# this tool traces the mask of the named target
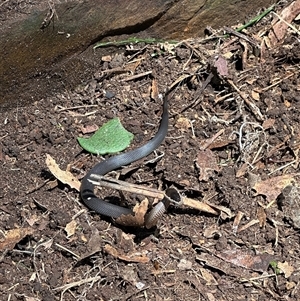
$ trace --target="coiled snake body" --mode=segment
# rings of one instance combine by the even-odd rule
[[[94,193],[94,185],[89,181],[91,174],[104,175],[111,171],[136,161],[145,157],[155,150],[163,141],[168,131],[168,95],[165,95],[163,102],[163,111],[159,128],[157,132],[153,138],[145,144],[140,147],[135,149],[109,158],[95,165],[85,176],[82,181],[80,191],[82,200],[88,208],[102,215],[117,218],[123,215],[134,214],[131,209],[119,206],[98,198]],[[145,226],[153,224],[153,220],[160,217],[166,209],[165,204],[161,201],[149,213],[145,223]]]

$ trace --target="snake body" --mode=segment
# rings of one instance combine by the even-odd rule
[[[114,218],[118,218],[122,215],[129,215],[134,213],[131,209],[123,207],[107,202],[104,200],[97,197],[94,193],[94,185],[89,181],[91,174],[104,175],[111,171],[134,162],[145,157],[155,150],[163,141],[168,131],[168,122],[169,118],[168,113],[168,97],[166,94],[163,101],[163,111],[159,128],[154,137],[145,144],[135,149],[109,158],[97,164],[86,174],[81,183],[80,194],[81,192],[81,197],[85,205],[90,209],[102,215]],[[166,209],[162,200],[150,212],[147,217],[145,226],[151,225],[161,216]],[[165,210],[161,209],[165,207]]]

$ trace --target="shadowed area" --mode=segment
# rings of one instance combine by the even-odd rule
[[[166,0],[159,0],[142,2],[137,0],[109,1],[97,1],[93,0],[83,2],[73,1],[54,5],[50,8],[37,10],[48,6],[46,4],[34,9],[34,7],[24,16],[15,20],[11,17],[1,21],[0,37],[2,46],[0,68],[1,79],[0,88],[0,104],[5,103],[4,107],[17,104],[21,105],[29,101],[37,100],[64,89],[73,87],[82,82],[96,70],[100,59],[103,54],[108,53],[109,49],[93,51],[91,45],[98,41],[109,38],[117,40],[122,36],[140,36],[167,39],[180,39],[202,35],[206,26],[219,27],[223,25],[229,25],[239,19],[245,19],[248,13],[253,13],[260,7],[273,1],[253,1],[241,10],[240,5],[244,6],[243,1],[236,3],[232,1],[208,1],[186,0],[182,1]],[[224,10],[228,11],[228,14],[224,14]],[[5,9],[3,5],[1,12]]]

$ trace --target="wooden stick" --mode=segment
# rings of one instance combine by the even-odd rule
[[[168,196],[166,196],[165,192],[152,188],[134,184],[119,180],[105,177],[101,175],[91,174],[92,179],[88,179],[93,185],[107,187],[118,190],[125,191],[142,195],[149,197],[156,198],[159,200],[161,200]],[[177,201],[173,200],[173,204],[178,205],[184,205],[194,209],[216,215],[220,214],[209,205],[203,202],[192,199],[185,197],[180,196],[181,200]]]
[[[156,189],[139,185],[134,184],[119,180],[105,177],[100,175],[95,174],[91,174],[91,178],[95,179],[93,180],[89,180],[93,185],[99,186],[108,187],[113,189],[125,191],[142,195],[155,198],[162,200],[165,196],[164,192],[160,191]]]

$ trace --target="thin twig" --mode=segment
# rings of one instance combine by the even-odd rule
[[[10,0],[5,0],[4,2],[0,4],[0,7],[9,1]]]
[[[125,191],[142,195],[147,196],[161,200],[167,197],[171,202],[177,206],[183,205],[192,208],[196,209],[200,211],[207,212],[218,216],[218,212],[212,208],[209,204],[185,197],[183,197],[178,194],[179,200],[172,200],[170,197],[166,196],[166,193],[159,190],[130,183],[123,181],[118,180],[109,178],[106,178],[103,176],[95,174],[91,174],[91,176],[94,180],[88,179],[92,184],[98,186],[103,186],[111,188],[118,190]]]
[[[225,26],[224,29],[226,31],[229,33],[230,33],[248,42],[254,46],[256,47],[260,47],[259,46],[258,42],[254,39],[249,37],[242,33],[238,32],[235,30],[229,27]]]
[[[283,78],[271,85],[260,90],[264,92],[267,91],[272,88],[276,86],[282,82],[283,81],[289,78],[295,74],[296,73],[291,73],[293,74],[290,74],[284,78]]]
[[[72,251],[57,243],[55,245],[61,249],[71,254],[77,258],[78,259],[81,257]]]
[[[221,135],[223,134],[225,130],[223,129],[221,129],[221,130],[214,135],[214,136],[209,139],[207,139],[205,144],[203,146],[202,145],[200,149],[203,150],[207,149],[213,142],[214,141]]]
[[[232,80],[228,79],[227,78],[228,83],[238,92],[240,96],[245,102],[251,110],[255,117],[260,121],[264,120],[263,119],[263,116],[258,107],[246,97],[245,93],[240,90],[233,82]]]
[[[89,179],[90,182],[95,185],[103,187],[108,187],[113,189],[125,191],[142,195],[155,198],[162,200],[165,196],[164,192],[158,190],[153,188],[147,187],[142,186],[115,179],[109,178],[99,175],[95,174],[91,174],[91,179]]]
[[[138,74],[125,78],[120,81],[125,82],[138,79],[139,78],[152,74],[152,71],[151,70],[149,71]]]
[[[68,107],[66,108],[59,105],[60,106],[56,106],[60,109],[57,111],[61,112],[71,110],[75,110],[83,108],[96,107],[98,107],[98,105],[83,105],[71,107]]]
[[[191,102],[185,107],[180,111],[180,115],[181,114],[187,110],[187,109],[196,107],[200,102],[201,101],[200,96],[203,92],[207,86],[210,82],[213,77],[213,73],[210,73],[205,81],[202,86],[196,94],[192,102]]]

